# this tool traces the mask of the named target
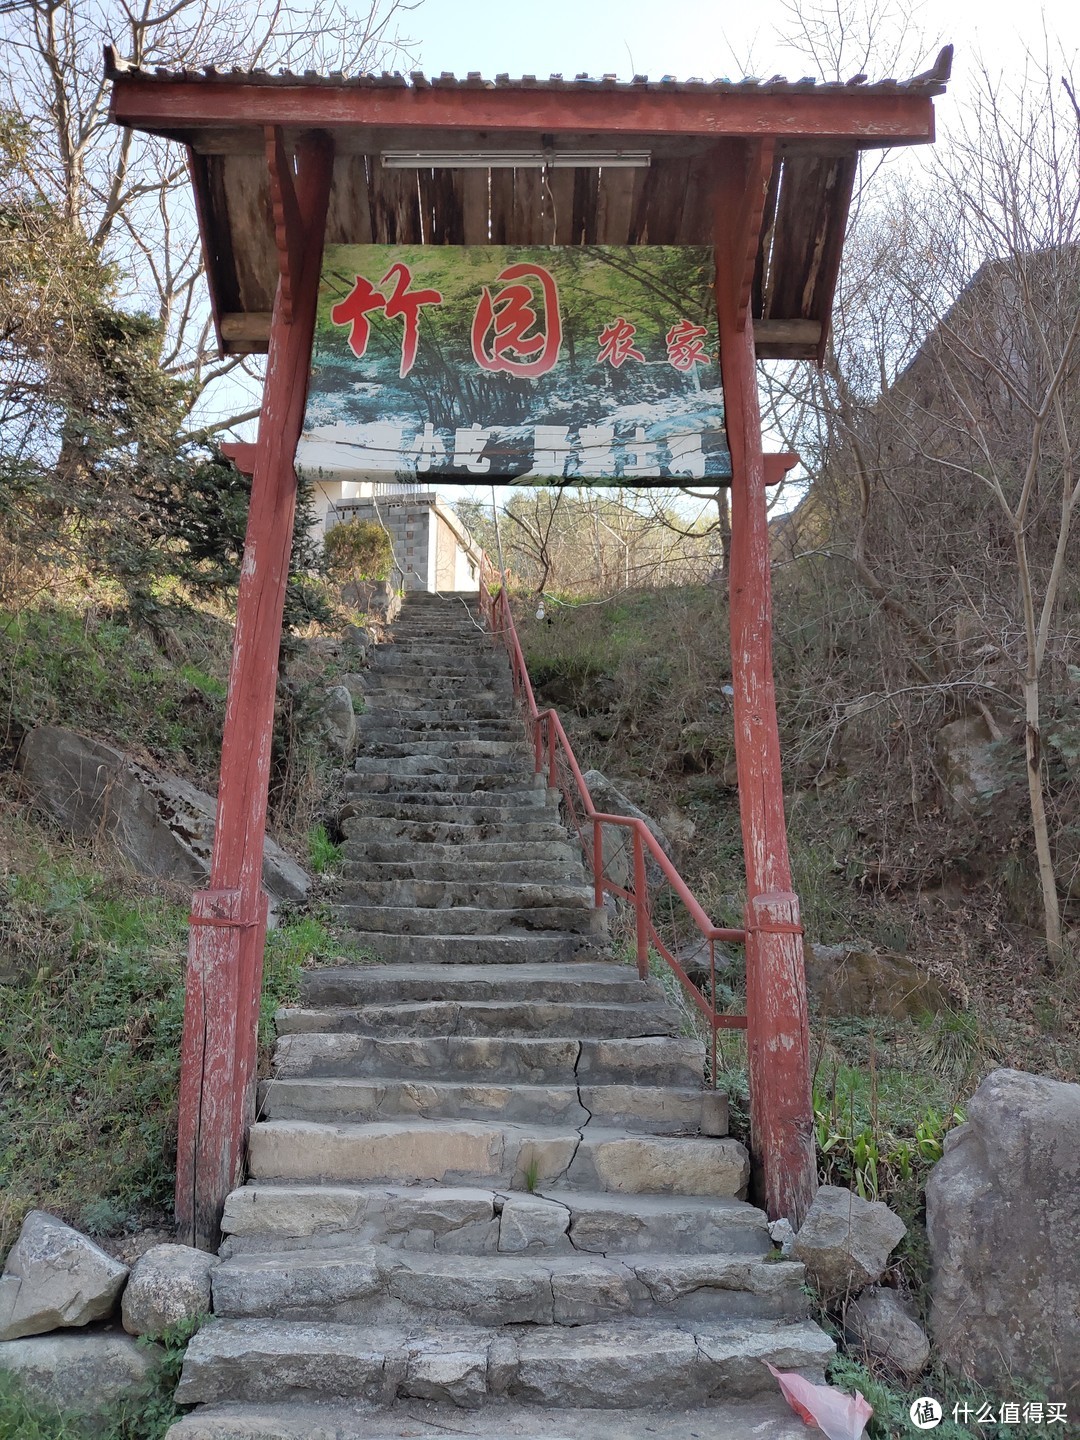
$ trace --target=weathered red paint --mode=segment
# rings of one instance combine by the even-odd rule
[[[120,73],[114,76],[109,116],[118,124],[165,132],[228,126],[340,127],[552,133],[801,137],[895,145],[933,140],[932,96],[918,91],[863,91],[853,87],[810,91],[764,92],[756,90],[680,92],[525,88],[355,87],[304,83],[263,85],[225,78],[167,79]]]
[[[297,144],[297,209],[305,227],[296,247],[303,260],[292,293],[292,320],[287,322],[279,282],[259,426],[224,729],[215,839],[209,888],[193,899],[182,1055],[176,1208],[180,1237],[206,1248],[216,1248],[222,1203],[240,1175],[245,1134],[252,1110],[266,909],[261,879],[279,643],[295,510],[296,480],[293,463],[305,407],[333,154],[329,137],[314,135]]]
[[[787,1217],[797,1226],[808,1209],[816,1189],[807,1005],[798,900],[792,890],[784,804],[772,658],[770,554],[753,326],[739,323],[741,285],[746,253],[723,223],[718,226],[717,285],[722,381],[733,476],[731,495],[730,618],[736,755],[747,886],[746,926],[747,1034],[753,1150],[763,1172],[766,1209],[772,1218]],[[758,157],[749,154],[747,168],[753,180]]]

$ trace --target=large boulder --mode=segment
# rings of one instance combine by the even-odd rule
[[[85,1236],[44,1211],[31,1211],[26,1217],[17,1240],[8,1255],[0,1283],[0,1340],[12,1340],[66,1327],[81,1327],[111,1314],[128,1274],[128,1268],[113,1259]]]
[[[995,748],[995,740],[985,719],[980,716],[967,716],[945,725],[937,732],[936,743],[940,768],[950,798],[958,811],[967,812],[981,808],[1002,787],[1002,767],[999,753]]]
[[[122,1298],[122,1318],[124,1329],[133,1335],[160,1335],[166,1328],[208,1313],[211,1308],[211,1272],[219,1262],[216,1256],[196,1248],[168,1243],[151,1246],[135,1264]]]
[[[656,820],[640,809],[613,783],[597,770],[584,772],[583,778],[597,812],[641,820],[669,859],[673,855],[670,841]],[[623,888],[632,888],[633,874],[633,831],[628,827],[609,824],[602,826],[604,873],[609,880]],[[664,875],[658,863],[647,849],[646,854],[646,877],[650,892],[664,884]]]
[[[356,749],[357,739],[356,715],[350,688],[343,683],[327,688],[317,710],[317,723],[324,738],[343,758],[348,759]]]
[[[216,799],[180,777],[150,770],[119,749],[59,726],[39,726],[27,734],[20,749],[19,764],[30,799],[74,835],[110,834],[118,848],[141,874],[171,878],[199,887],[208,879],[216,816]],[[299,901],[310,889],[310,877],[269,837],[264,844],[263,884],[274,900]]]
[[[133,1337],[113,1331],[94,1331],[39,1336],[0,1343],[0,1373],[13,1377],[28,1396],[40,1404],[85,1417],[105,1416],[113,1420],[117,1406],[138,1398],[149,1390],[165,1353],[158,1346],[139,1344]]]
[[[904,955],[890,951],[876,951],[858,943],[827,946],[804,942],[807,987],[823,1015],[836,1016],[875,1014],[906,1018],[939,1011],[948,1005],[948,992],[940,979]]]
[[[881,1278],[890,1254],[906,1233],[906,1226],[884,1203],[867,1201],[845,1188],[821,1185],[796,1237],[792,1249],[792,1257],[803,1262],[809,1279],[825,1299],[831,1300],[856,1293]]]
[[[932,1256],[932,1334],[939,1352],[953,1373],[993,1388],[1004,1380],[1025,1381],[1057,1400],[1080,1400],[1080,1086],[1009,1069],[999,1069],[985,1079],[967,1105],[968,1122],[946,1135],[944,1156],[933,1169],[927,1185],[927,1226]]]
[[[849,1345],[880,1361],[909,1380],[923,1372],[931,1355],[929,1340],[914,1316],[911,1306],[893,1289],[873,1285],[846,1306],[843,1319]]]

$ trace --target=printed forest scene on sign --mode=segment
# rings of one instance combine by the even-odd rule
[[[296,457],[297,468],[310,478],[469,484],[500,483],[644,486],[731,478],[720,385],[713,251],[708,247],[332,246],[325,253],[305,428]]]

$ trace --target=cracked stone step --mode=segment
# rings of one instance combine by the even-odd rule
[[[505,758],[515,764],[532,766],[532,756],[524,741],[490,741],[461,739],[456,741],[416,741],[408,744],[386,743],[370,739],[364,747],[364,756],[383,760],[416,757],[452,760]]]
[[[373,841],[406,840],[416,844],[465,845],[485,845],[489,842],[510,845],[537,843],[568,845],[566,830],[553,819],[542,822],[499,823],[470,825],[446,819],[422,821],[364,816],[344,821],[342,826],[347,843],[355,840],[363,846]]]
[[[639,1134],[589,1125],[580,1133],[577,1129],[472,1121],[402,1119],[368,1124],[273,1120],[255,1123],[249,1137],[249,1174],[255,1180],[416,1183],[489,1184],[520,1190],[562,1184],[572,1188],[630,1193],[707,1195],[743,1198],[750,1174],[746,1149],[736,1140]]]
[[[440,1036],[396,1038],[345,1033],[297,1033],[279,1039],[274,1058],[275,1072],[279,1078],[335,1077],[408,1079],[416,1082],[456,1080],[498,1083],[659,1086],[689,1089],[701,1087],[704,1053],[701,1042],[688,1037],[581,1039],[577,1037]]]
[[[371,820],[411,821],[427,824],[452,824],[460,826],[536,826],[545,824],[555,830],[563,829],[554,808],[541,801],[527,800],[503,804],[499,796],[484,796],[481,800],[434,797],[421,800],[394,795],[375,794],[368,796],[354,796],[349,803],[350,814],[345,820],[349,833],[356,833]],[[541,795],[540,791],[528,791],[527,795]]]
[[[395,700],[389,692],[384,691],[376,695],[368,690],[368,707],[357,719],[372,724],[374,717],[389,719],[400,716],[403,723],[426,725],[449,721],[506,721],[512,716],[504,695],[493,695],[487,699],[470,696],[443,697],[436,692],[418,702],[414,694]]]
[[[342,890],[360,882],[386,880],[405,881],[469,881],[494,884],[527,881],[533,884],[565,885],[570,884],[584,885],[582,864],[579,856],[570,856],[560,861],[517,859],[491,862],[477,860],[429,859],[382,861],[371,858],[345,861],[341,866]],[[422,851],[409,847],[410,853],[427,854],[426,848]]]
[[[357,858],[347,860],[347,864],[359,865],[369,860],[378,863],[404,863],[416,857],[426,863],[456,862],[467,865],[517,863],[530,869],[533,864],[572,862],[581,867],[581,856],[563,832],[558,839],[551,840],[523,841],[519,843],[494,841],[453,844],[445,842],[435,842],[426,845],[421,853],[409,839],[363,839],[356,837],[346,840],[343,849],[346,856]]]
[[[344,794],[350,798],[357,794],[417,792],[422,785],[425,794],[431,795],[449,793],[502,793],[521,794],[526,781],[517,769],[493,772],[465,771],[453,774],[432,773],[420,775],[410,771],[396,773],[384,767],[383,769],[347,774],[344,780]],[[534,784],[530,788],[543,793],[542,787]]]
[[[391,723],[374,713],[371,725],[365,728],[360,741],[361,753],[369,753],[373,748],[399,744],[409,745],[418,752],[435,744],[447,744],[452,746],[497,745],[504,744],[520,750],[524,742],[522,727],[514,721],[484,722],[464,722],[460,725],[446,724],[439,727],[425,727]]]
[[[535,963],[548,960],[571,961],[578,957],[587,958],[595,956],[597,939],[590,934],[571,932],[539,932],[532,934],[466,935],[420,935],[360,930],[350,931],[345,927],[342,938],[388,963],[473,964]]]
[[[305,1005],[354,1005],[435,998],[472,1001],[554,999],[565,1001],[641,1002],[660,998],[663,993],[655,980],[641,980],[631,966],[610,962],[524,966],[488,967],[348,966],[328,967],[305,972],[301,979],[301,999]]]
[[[783,1400],[763,1395],[752,1401],[720,1402],[701,1409],[656,1411],[559,1409],[548,1412],[531,1407],[503,1403],[489,1410],[467,1412],[448,1403],[401,1401],[384,1411],[365,1412],[350,1406],[258,1403],[201,1408],[175,1423],[166,1440],[398,1440],[405,1435],[441,1440],[448,1434],[459,1440],[705,1440],[805,1440],[806,1430]]]
[[[722,1398],[747,1398],[776,1391],[764,1360],[784,1369],[798,1369],[818,1380],[835,1347],[818,1328],[807,1323],[748,1321],[732,1326],[698,1324],[691,1331],[658,1320],[544,1330],[526,1326],[496,1334],[478,1327],[455,1331],[446,1327],[379,1328],[332,1323],[221,1319],[202,1327],[188,1346],[175,1400],[184,1405],[230,1401],[248,1402],[353,1400],[386,1407],[399,1398],[431,1399],[466,1409],[478,1408],[493,1397],[549,1408],[621,1409],[645,1399],[644,1411],[681,1410]]]
[[[513,694],[512,680],[508,668],[503,676],[493,675],[484,677],[484,685],[478,685],[476,676],[460,673],[452,667],[447,667],[436,674],[427,672],[416,674],[392,670],[377,671],[369,669],[363,672],[364,690],[371,697],[404,693],[429,694],[438,696],[457,695],[469,695],[485,700],[494,697],[507,701]]]
[[[347,906],[446,910],[477,909],[497,912],[542,909],[565,909],[591,912],[595,910],[593,889],[580,880],[576,883],[537,884],[523,878],[515,882],[486,882],[482,880],[441,879],[383,880],[372,878],[343,883],[338,887],[336,899],[340,905]]]
[[[528,1195],[477,1187],[399,1187],[385,1186],[279,1185],[251,1182],[228,1195],[222,1221],[223,1255],[324,1246],[335,1250],[343,1244],[369,1244],[461,1254],[489,1253],[493,1237],[510,1251],[604,1254],[725,1254],[763,1257],[773,1249],[764,1213],[750,1204],[731,1198],[642,1195],[547,1189]],[[535,1201],[552,1201],[565,1211],[569,1222],[564,1230],[522,1226],[514,1210]],[[501,1222],[509,1204],[509,1235],[500,1236]]]
[[[399,1001],[381,1005],[311,1007],[289,1006],[275,1013],[278,1037],[299,1033],[352,1033],[383,1038],[394,1035],[421,1036],[436,1035],[461,1036],[570,1035],[580,1039],[678,1035],[681,1020],[677,1011],[664,1000],[627,1003],[546,1000],[538,997],[534,1000],[491,1000]]]
[[[703,1099],[701,1088],[548,1085],[538,1086],[441,1080],[427,1083],[411,1079],[372,1077],[281,1077],[262,1082],[260,1089],[261,1118],[352,1122],[410,1117],[508,1121],[520,1124],[550,1124],[581,1127],[590,1122],[647,1134],[697,1134],[701,1126]]]
[[[464,906],[424,910],[411,907],[340,904],[333,907],[333,913],[346,926],[357,932],[377,932],[401,935],[496,935],[545,931],[602,933],[604,913],[587,906],[537,906],[509,909]]]
[[[519,789],[503,785],[491,790],[484,788],[428,788],[428,778],[408,777],[408,785],[401,788],[365,789],[354,785],[349,798],[355,814],[378,813],[377,809],[368,807],[399,806],[423,806],[431,808],[478,807],[497,807],[502,809],[549,810],[558,811],[558,804],[549,791],[536,786],[523,786],[519,780]]]
[[[235,1256],[220,1263],[212,1273],[213,1313],[220,1318],[327,1321],[378,1326],[443,1321],[489,1327],[518,1325],[589,1326],[626,1317],[707,1321],[804,1318],[807,1306],[802,1263],[784,1261],[772,1263],[745,1256],[662,1255],[605,1257],[575,1254],[523,1256],[503,1253],[460,1255],[363,1245],[330,1253],[325,1250]],[[532,1201],[533,1210],[546,1206],[565,1227],[567,1215],[556,1203]]]

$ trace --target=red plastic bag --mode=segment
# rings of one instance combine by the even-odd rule
[[[873,1414],[873,1409],[859,1391],[852,1397],[832,1387],[814,1384],[795,1372],[779,1372],[769,1363],[768,1368],[779,1384],[784,1397],[795,1412],[807,1425],[816,1427],[832,1440],[862,1440],[867,1423]]]

